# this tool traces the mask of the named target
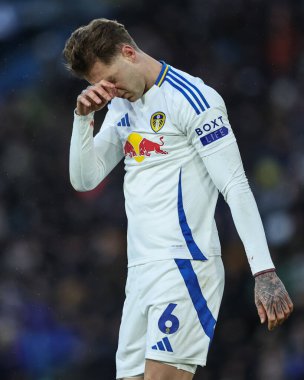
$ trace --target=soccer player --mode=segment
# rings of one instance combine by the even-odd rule
[[[244,246],[255,282],[255,301],[261,323],[268,322],[269,331],[283,323],[293,310],[293,305],[284,286],[276,274],[274,265],[271,259],[259,213],[244,171],[236,140],[229,122],[224,101],[219,94],[200,79],[156,60],[142,51],[120,23],[105,19],[97,19],[73,32],[66,43],[64,51],[67,66],[74,74],[90,83],[77,98],[70,150],[70,177],[73,187],[80,192],[95,188],[124,157],[125,168],[124,190],[128,223],[128,273],[116,361],[118,379],[191,380],[198,365],[204,366],[213,336],[224,287],[224,273],[219,239],[214,217],[219,190],[231,209],[233,220]],[[108,111],[99,132],[93,137],[94,113],[107,105]]]

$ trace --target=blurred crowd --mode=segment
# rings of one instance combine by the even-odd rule
[[[11,0],[0,2],[0,110],[1,114],[0,147],[0,380],[112,380],[115,376],[115,357],[126,275],[126,221],[122,188],[124,169],[122,162],[95,190],[85,193],[76,193],[69,183],[68,165],[69,145],[76,96],[87,84],[70,76],[65,70],[61,54],[65,41],[74,29],[94,18],[105,17],[117,19],[124,24],[142,49],[157,58],[200,77],[224,97],[231,123],[237,137],[246,172],[260,210],[274,262],[295,304],[295,312],[283,326],[272,332],[260,325],[254,304],[253,291],[254,285],[242,244],[236,232],[228,206],[220,198],[216,214],[226,272],[226,288],[207,368],[197,370],[196,380],[304,380],[304,147],[304,1],[254,0],[205,0],[172,1],[108,0],[57,1]],[[96,117],[100,125],[104,116],[102,110]]]

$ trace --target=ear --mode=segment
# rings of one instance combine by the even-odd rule
[[[130,45],[123,45],[121,48],[121,52],[122,56],[132,62],[135,62],[136,58],[136,50]]]

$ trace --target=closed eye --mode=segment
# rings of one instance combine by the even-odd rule
[[[115,84],[116,80],[115,77],[111,76],[107,78],[106,77],[106,81],[111,82],[109,83]]]

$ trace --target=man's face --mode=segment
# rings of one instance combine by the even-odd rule
[[[145,93],[145,81],[138,68],[137,64],[120,53],[111,64],[107,65],[98,59],[92,67],[89,73],[85,78],[90,84],[94,85],[103,80],[110,82],[116,86],[117,92],[117,96],[128,100],[132,102],[140,98]]]

